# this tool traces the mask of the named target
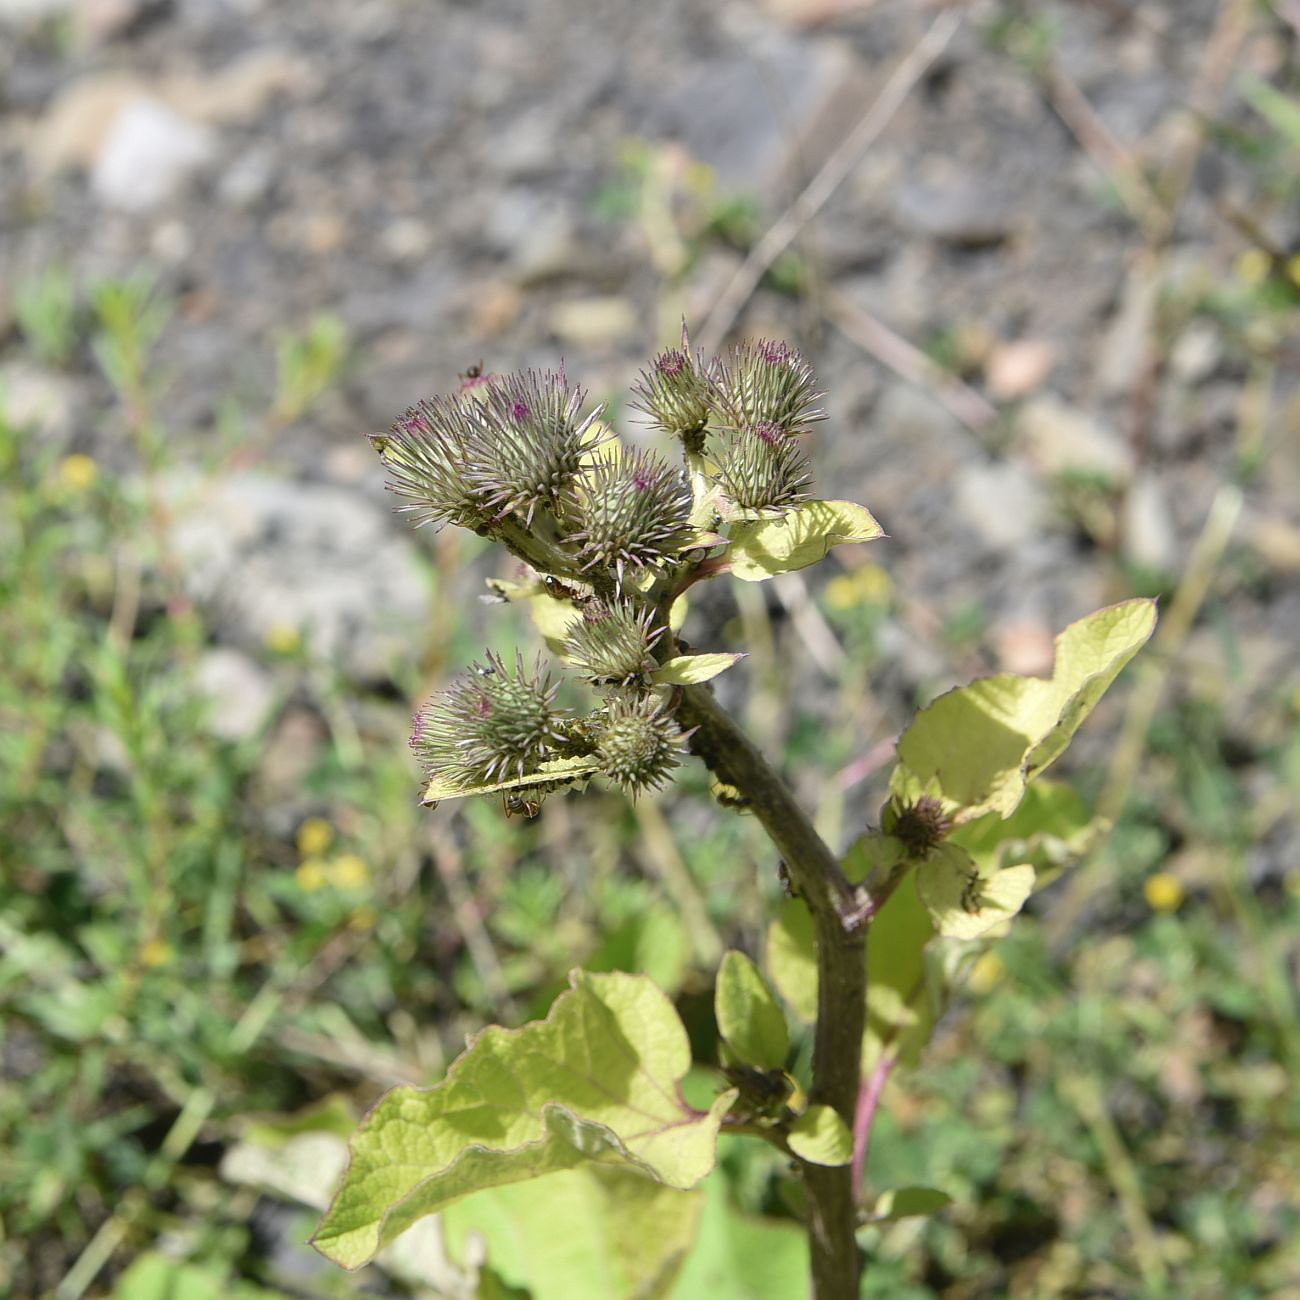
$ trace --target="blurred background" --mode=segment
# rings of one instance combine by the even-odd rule
[[[982,960],[920,1070],[892,1079],[872,1143],[871,1180],[942,1187],[950,1210],[876,1230],[866,1294],[895,1297],[1300,1297],[1300,1024],[1296,1016],[1300,910],[1300,62],[1297,0],[982,0],[945,10],[904,0],[312,0],[0,0],[0,1293],[56,1299],[520,1295],[474,1282],[463,1237],[421,1231],[359,1276],[340,1275],[304,1245],[355,1117],[389,1085],[436,1080],[473,1029],[542,1015],[571,967],[646,969],[675,996],[704,1056],[711,1054],[710,974],[724,945],[756,951],[778,887],[772,853],[750,823],[710,804],[698,763],[657,800],[593,791],[510,821],[489,801],[423,813],[405,740],[413,707],[475,656],[533,642],[514,607],[482,605],[483,577],[509,570],[477,537],[407,528],[364,438],[471,367],[566,366],[632,440],[648,440],[625,405],[636,371],[688,321],[698,344],[776,335],[802,347],[830,395],[813,446],[822,490],[868,504],[890,537],[763,586],[710,587],[685,629],[695,646],[753,652],[718,688],[785,770],[833,843],[844,845],[878,815],[894,737],[919,702],[987,671],[1050,672],[1054,632],[1097,606],[1138,593],[1162,596],[1162,630],[1075,743],[1067,775],[1115,824],[1110,836]],[[727,1202],[775,1256],[801,1250],[769,1150],[723,1147]],[[798,1295],[774,1265],[755,1279],[722,1268],[710,1298]]]

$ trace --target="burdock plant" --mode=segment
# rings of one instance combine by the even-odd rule
[[[621,445],[561,372],[476,377],[457,394],[418,403],[376,441],[393,490],[418,524],[463,526],[498,542],[525,566],[519,581],[492,580],[496,598],[531,602],[551,648],[593,695],[586,711],[557,708],[558,686],[539,664],[489,655],[425,703],[411,741],[426,774],[425,804],[472,795],[501,796],[508,809],[535,814],[548,797],[604,780],[635,799],[668,783],[690,752],[710,769],[719,804],[755,816],[773,844],[766,868],[779,875],[788,896],[767,932],[764,973],[742,952],[727,952],[717,974],[718,1093],[703,1109],[688,1104],[679,1086],[692,1064],[688,1038],[672,1004],[644,975],[576,972],[546,1019],[509,1033],[489,1027],[434,1089],[396,1089],[375,1106],[352,1139],[349,1169],[314,1239],[320,1251],[350,1268],[364,1263],[412,1222],[472,1193],[570,1171],[608,1225],[601,1284],[610,1298],[669,1294],[700,1220],[699,1184],[713,1168],[719,1135],[776,1146],[802,1186],[794,1204],[807,1225],[812,1294],[819,1300],[857,1298],[864,1259],[889,1220],[939,1211],[948,1199],[941,1189],[868,1187],[864,1167],[873,1114],[890,1070],[913,1064],[967,970],[1038,888],[1081,853],[1095,827],[1069,788],[1039,778],[1155,626],[1151,602],[1131,600],[1080,619],[1061,634],[1051,680],[1002,675],[954,689],[920,712],[902,736],[880,821],[842,850],[823,840],[779,773],[718,702],[708,682],[743,656],[735,652],[687,650],[679,635],[683,593],[710,579],[758,582],[818,563],[833,546],[873,541],[883,532],[862,505],[813,497],[807,435],[825,415],[812,367],[787,343],[759,340],[708,361],[683,343],[659,354],[642,374],[634,402],[668,443],[675,459]],[[566,1296],[533,1277],[518,1256],[494,1261],[510,1286]],[[811,1072],[800,1078],[798,1038],[811,1032]],[[546,1182],[535,1197],[510,1203],[550,1215]],[[595,1221],[555,1225],[558,1232],[598,1235]]]

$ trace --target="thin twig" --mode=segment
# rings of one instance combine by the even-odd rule
[[[1090,1075],[1065,1077],[1062,1081],[1062,1092],[1075,1108],[1097,1145],[1102,1162],[1114,1190],[1133,1245],[1134,1254],[1145,1284],[1152,1295],[1164,1294],[1167,1275],[1163,1254],[1146,1206],[1139,1173],[1107,1108],[1098,1081]]]
[[[941,13],[912,50],[904,57],[852,132],[837,147],[808,185],[755,245],[719,297],[700,332],[700,343],[707,355],[716,351],[767,271],[852,172],[873,143],[881,136],[912,90],[945,49],[963,19],[959,11],[947,10]]]
[[[1049,102],[1091,161],[1108,180],[1143,230],[1150,234],[1162,228],[1166,220],[1166,209],[1146,181],[1133,157],[1113,134],[1093,108],[1077,84],[1053,61],[1043,74],[1044,89]]]
[[[512,1021],[519,1020],[519,1009],[507,985],[495,948],[476,906],[457,847],[440,825],[430,821],[429,833],[435,866],[446,888],[456,922],[478,974],[488,995],[501,1010],[502,1015]]]
[[[980,433],[998,418],[997,410],[971,387],[945,371],[923,352],[879,320],[851,302],[841,292],[828,288],[824,296],[826,316],[844,335],[902,378],[920,388],[927,390],[961,423],[974,432]]]
[[[656,799],[651,795],[638,800],[635,806],[648,862],[679,912],[697,958],[703,966],[714,967],[720,961],[725,945],[708,914],[707,903],[681,855],[671,830]]]

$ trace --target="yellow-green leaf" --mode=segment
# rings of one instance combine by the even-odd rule
[[[707,1112],[695,1111],[680,1098],[679,1085],[692,1063],[686,1032],[669,999],[643,976],[572,972],[572,989],[558,997],[547,1018],[514,1031],[491,1027],[475,1038],[441,1084],[429,1090],[398,1088],[383,1097],[350,1141],[351,1159],[340,1187],[312,1242],[325,1256],[346,1267],[357,1268],[415,1221],[471,1193],[594,1162],[629,1167],[670,1187],[686,1190],[700,1181],[714,1165],[717,1133],[736,1092],[723,1092]]]
[[[1155,627],[1155,602],[1136,599],[1103,609],[1071,625],[1059,636],[1053,677],[1049,680],[1005,674],[982,679],[941,696],[918,715],[899,742],[891,792],[904,801],[935,792],[960,823],[993,811],[1007,817],[1019,803],[1027,784],[1061,754],[1078,727],[1114,679],[1148,639]]]
[[[1033,891],[1035,874],[1032,865],[1022,864],[1003,869],[983,878],[968,854],[957,845],[949,843],[942,846],[917,869],[916,891],[939,935],[962,940],[976,939],[1017,914]]]
[[[788,1132],[788,1144],[793,1152],[806,1161],[820,1165],[837,1166],[849,1163],[853,1154],[853,1140],[850,1131],[838,1114],[827,1105],[810,1105],[801,1116],[790,1125]]]
[[[801,1021],[809,1024],[816,1018],[818,986],[813,921],[806,905],[798,899],[788,899],[782,905],[776,920],[769,926],[765,956],[767,969],[778,991]]]
[[[696,1243],[670,1296],[670,1300],[805,1300],[810,1296],[808,1235],[802,1226],[786,1218],[761,1218],[740,1212],[730,1200],[729,1181],[720,1170],[707,1179],[704,1186],[705,1207]]]
[[[702,683],[715,677],[745,657],[745,653],[713,652],[703,654],[678,656],[668,660],[652,674],[652,679],[656,684],[687,685]]]
[[[723,957],[718,974],[715,992],[715,1011],[720,1032],[729,1047],[741,1061],[768,1071],[780,1070],[784,1067],[789,1048],[789,1036],[784,1016],[770,988],[753,962],[742,953],[731,949]]]
[[[788,511],[780,519],[734,525],[726,558],[732,575],[744,581],[762,581],[779,574],[804,568],[821,560],[833,545],[868,541],[883,536],[883,530],[864,507],[845,501],[811,501]]]

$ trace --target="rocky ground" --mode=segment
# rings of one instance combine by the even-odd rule
[[[330,631],[330,649],[384,620],[385,593],[361,572],[383,526],[365,512],[379,478],[356,438],[482,357],[497,369],[565,357],[597,394],[622,390],[679,309],[699,328],[742,255],[706,230],[710,207],[747,199],[760,230],[827,158],[934,16],[918,4],[317,4],[8,0],[0,65],[0,220],[5,231],[0,328],[12,327],[14,286],[51,263],[70,266],[78,285],[148,267],[180,307],[160,346],[168,436],[196,456],[210,443],[224,402],[270,400],[276,333],[326,311],[343,322],[351,350],[341,393],[282,435],[252,484],[223,488],[247,527],[196,520],[209,567],[257,574],[228,605],[236,637],[290,589]],[[1015,6],[976,3],[937,61],[801,238],[806,292],[796,299],[761,288],[728,332],[792,334],[819,364],[832,410],[818,452],[824,477],[875,507],[894,540],[880,555],[901,589],[941,620],[959,603],[980,606],[994,654],[1017,667],[1043,662],[1046,630],[1123,589],[1125,568],[1172,580],[1241,452],[1243,387],[1268,345],[1206,309],[1247,243],[1225,212],[1255,212],[1281,248],[1300,236],[1294,212],[1269,197],[1268,179],[1214,136],[1200,151],[1189,101],[1199,96],[1221,135],[1259,125],[1236,91],[1240,77],[1284,74],[1296,34],[1283,20],[1225,34],[1220,5],[1197,3],[1033,5],[1017,27]],[[1296,619],[1296,414],[1288,377],[1268,395],[1265,471],[1249,483],[1244,532],[1270,579],[1267,605],[1244,598],[1238,625],[1256,681],[1282,671]],[[10,402],[45,411],[44,436],[112,459],[130,454],[96,418],[106,389],[89,355],[54,373],[10,356],[2,362]],[[859,309],[967,376],[995,405],[966,423],[831,324]],[[1071,475],[1101,483],[1091,517],[1061,512],[1060,482]],[[1161,229],[1157,192],[1184,158],[1190,174],[1172,229]],[[388,544],[394,613],[413,603],[397,525]],[[318,522],[356,517],[356,533]],[[328,591],[303,591],[326,568]]]
[[[1299,27],[1294,0],[1268,7],[1213,0],[976,0],[887,124],[733,320],[712,313],[748,250],[855,128],[939,12],[905,0],[481,0],[312,0],[0,0],[0,381],[10,416],[49,445],[134,473],[139,452],[88,345],[58,359],[34,356],[24,326],[24,287],[63,267],[83,300],[97,282],[147,272],[176,310],[155,352],[177,553],[191,593],[215,627],[211,689],[253,704],[227,725],[251,733],[267,686],[255,653],[287,623],[358,681],[383,685],[405,636],[425,619],[429,548],[393,516],[362,432],[386,427],[411,400],[452,387],[467,366],[565,365],[600,397],[620,394],[684,314],[697,335],[783,335],[803,347],[830,393],[815,452],[821,482],[873,509],[891,536],[867,557],[887,569],[898,598],[880,638],[869,746],[893,733],[917,695],[991,668],[1049,670],[1052,632],[1092,608],[1133,593],[1177,592],[1214,507],[1236,525],[1192,581],[1207,583],[1202,615],[1174,645],[1173,692],[1211,699],[1246,766],[1278,735],[1277,701],[1300,686],[1300,357],[1286,256],[1300,246],[1299,147],[1260,108],[1259,84],[1296,92]],[[345,339],[346,360],[306,415],[286,396],[276,348],[312,323]],[[768,596],[793,674],[824,685],[824,710],[835,708],[819,614],[791,618],[802,588]],[[1286,822],[1256,848],[1256,877],[1292,866]],[[253,450],[211,477],[234,420]]]

